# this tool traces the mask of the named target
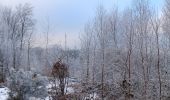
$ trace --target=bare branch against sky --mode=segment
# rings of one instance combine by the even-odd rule
[[[51,26],[49,27],[53,27],[53,31],[49,34],[49,43],[54,44],[58,43],[63,45],[64,43],[64,34],[67,33],[69,38],[68,39],[68,45],[71,47],[79,46],[78,44],[74,44],[75,42],[79,42],[79,32],[80,34],[83,30],[84,25],[87,21],[95,16],[96,11],[96,7],[101,4],[107,9],[109,10],[110,9],[114,7],[112,6],[116,6],[121,10],[122,10],[126,7],[130,6],[133,0],[0,0],[0,4],[3,6],[9,6],[14,7],[19,4],[23,4],[28,3],[32,5],[34,9],[33,11],[35,19],[37,20],[36,26],[37,28],[36,32],[38,33],[37,37],[39,37],[43,38],[45,36],[41,34],[43,30],[42,27],[43,22],[45,22],[47,16],[48,17],[50,18]],[[152,5],[157,7],[160,11],[161,9],[159,8],[162,8],[164,0],[151,0]],[[41,41],[39,40],[36,41],[37,46],[41,46],[45,43],[42,42],[45,40],[41,39]]]

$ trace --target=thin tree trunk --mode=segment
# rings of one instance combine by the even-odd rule
[[[103,46],[102,55],[102,61],[103,59],[102,64],[102,100],[104,100],[104,71],[105,63],[104,65],[105,61],[105,56],[104,58],[105,54],[105,51]]]
[[[159,85],[160,89],[159,90],[160,96],[160,100],[162,99],[162,84],[161,79],[160,66],[160,56],[159,43],[159,38],[158,33],[156,33],[157,43],[157,58],[158,56],[157,63],[158,75],[159,81]]]

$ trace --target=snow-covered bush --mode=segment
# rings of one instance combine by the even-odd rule
[[[47,97],[48,93],[46,88],[47,82],[48,81],[47,78],[42,76],[38,74],[38,75],[30,71],[18,70],[19,71],[11,70],[11,73],[10,78],[7,79],[7,84],[10,90],[11,90],[10,94],[10,98],[12,99],[16,98],[14,99],[21,100],[27,100],[31,97],[43,98]]]

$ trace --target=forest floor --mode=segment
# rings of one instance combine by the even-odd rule
[[[80,85],[80,83],[75,79],[70,78],[65,91],[67,95],[72,94],[73,94],[76,92],[74,91],[79,92],[81,91],[79,87]],[[9,96],[9,94],[10,90],[6,87],[4,86],[0,86],[0,100],[8,100]],[[90,100],[91,100],[91,98],[95,99],[93,98],[98,98],[97,94],[95,92],[94,94],[90,94],[86,97],[83,98]],[[50,83],[46,85],[46,87],[48,91],[51,91],[51,87],[55,85]],[[32,97],[31,96],[29,100],[41,100],[43,99]],[[50,100],[50,94],[44,99],[46,100]],[[58,83],[57,84],[58,86]]]
[[[8,100],[9,96],[9,94],[10,90],[6,87],[4,86],[0,86],[0,100]],[[69,79],[70,82],[69,83],[67,87],[66,88],[65,92],[67,92],[67,94],[70,94],[74,92],[74,88],[72,87],[78,82],[74,82],[77,80]],[[47,87],[48,91],[50,91],[52,86],[52,85],[50,82],[48,85],[47,83],[46,89]],[[42,100],[40,98],[30,97],[30,100]],[[49,99],[50,95],[46,97],[45,100],[51,100]]]

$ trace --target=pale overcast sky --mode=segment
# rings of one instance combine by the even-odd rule
[[[37,41],[36,40],[37,45],[40,45],[44,44],[44,34],[39,34],[42,33],[44,31],[42,27],[46,21],[49,17],[51,30],[50,33],[50,43],[53,44],[63,44],[64,42],[64,34],[67,33],[68,39],[68,45],[71,47],[78,46],[79,38],[79,33],[83,31],[83,27],[86,22],[94,17],[96,11],[96,7],[100,4],[103,4],[105,8],[109,10],[114,7],[115,4],[120,9],[122,9],[130,5],[132,0],[0,0],[0,4],[4,6],[10,6],[14,7],[19,4],[29,3],[30,4],[34,7],[33,12],[34,12],[34,16],[37,21],[37,26],[36,24],[37,29],[36,32],[39,33],[37,37],[42,38]],[[151,0],[152,5],[156,6],[158,9],[162,8],[164,0]]]

